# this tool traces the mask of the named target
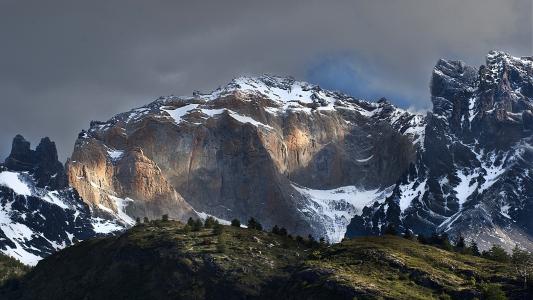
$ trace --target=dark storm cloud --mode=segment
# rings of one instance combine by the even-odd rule
[[[189,94],[194,90],[210,90],[241,74],[273,73],[314,80],[321,84],[371,97],[388,96],[398,103],[418,109],[429,108],[428,85],[431,70],[438,57],[460,58],[472,64],[481,64],[487,51],[501,48],[517,55],[531,55],[531,4],[529,0],[475,0],[431,1],[427,0],[309,1],[103,1],[42,1],[0,0],[0,155],[5,157],[12,136],[20,132],[33,141],[46,134],[57,141],[64,159],[70,152],[77,134],[92,119],[106,119],[118,112],[143,104],[160,95]]]

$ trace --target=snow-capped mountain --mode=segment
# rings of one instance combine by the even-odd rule
[[[533,249],[533,181],[530,174],[533,163],[532,133],[533,123],[533,59],[529,57],[518,58],[502,52],[493,51],[488,54],[485,65],[477,69],[458,61],[440,60],[433,71],[431,90],[433,111],[427,114],[424,145],[419,152],[417,160],[395,185],[393,194],[384,201],[375,203],[365,208],[363,214],[354,218],[348,231],[348,236],[380,233],[389,222],[401,228],[408,228],[417,233],[445,232],[453,236],[462,235],[479,243],[481,248],[488,248],[492,244],[500,244],[509,249],[517,243],[523,247]]]
[[[266,227],[283,226],[294,235],[312,235],[336,242],[347,236],[379,234],[392,222],[400,230],[409,229],[420,235],[442,232],[476,241],[483,250],[496,242],[510,249],[516,243],[533,250],[533,182],[530,176],[533,165],[532,135],[533,121],[533,58],[518,58],[502,52],[490,52],[485,65],[477,69],[458,61],[439,60],[433,72],[431,86],[433,111],[423,116],[397,108],[384,99],[370,102],[289,78],[276,76],[240,77],[209,93],[194,92],[190,97],[161,97],[146,105],[117,115],[105,122],[92,121],[89,129],[81,132],[65,168],[58,161],[54,144],[45,138],[34,151],[21,136],[15,138],[12,152],[0,169],[1,231],[0,250],[33,265],[41,257],[79,240],[132,226],[136,217],[160,218],[164,213],[175,219],[213,216],[224,222],[236,218],[244,222],[252,216]]]
[[[62,164],[58,162],[55,144],[47,138],[42,139],[36,150],[30,150],[30,143],[20,135],[14,138],[11,154],[0,168],[0,251],[17,259],[26,264],[35,265],[40,259],[73,243],[101,234],[107,234],[124,228],[123,224],[110,215],[105,218],[93,217],[89,206],[83,202],[75,190],[68,187],[65,172]]]
[[[177,219],[211,215],[223,220],[257,218],[268,228],[275,225],[283,226],[295,234],[323,236],[332,241],[340,241],[351,218],[361,212],[362,207],[384,193],[383,188],[391,186],[415,158],[415,149],[422,144],[425,122],[423,117],[397,108],[383,99],[375,103],[365,101],[290,78],[264,75],[257,77],[241,77],[210,93],[196,92],[186,97],[162,97],[147,105],[116,116],[106,122],[92,122],[90,129],[81,133],[67,167],[70,183],[90,205],[133,216],[159,218],[164,212]]]

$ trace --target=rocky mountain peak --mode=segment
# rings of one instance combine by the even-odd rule
[[[46,187],[53,190],[68,187],[67,179],[63,165],[58,159],[58,155],[55,143],[47,137],[43,138],[35,150],[31,150],[31,143],[25,139],[22,135],[17,135],[13,140],[11,154],[5,159],[4,166],[10,170],[20,172],[27,172],[31,174],[37,182],[36,186],[42,188]]]
[[[4,165],[8,168],[15,171],[24,171],[28,170],[32,168],[34,164],[34,153],[31,149],[30,142],[25,139],[22,135],[18,134],[13,140],[12,144],[12,148],[9,156],[5,159]]]

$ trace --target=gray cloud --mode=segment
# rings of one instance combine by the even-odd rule
[[[148,102],[160,95],[189,94],[194,90],[210,90],[241,74],[275,73],[305,79],[309,67],[329,56],[353,57],[353,61],[348,60],[368,84],[368,89],[385,96],[406,98],[415,109],[429,108],[428,85],[431,69],[438,58],[444,57],[464,60],[475,65],[483,63],[484,55],[491,49],[507,50],[516,55],[531,55],[531,0],[459,0],[273,1],[143,1],[139,0],[45,1],[0,0],[0,156],[6,156],[13,135],[20,132],[36,143],[41,136],[49,136],[58,142],[62,159],[69,155],[77,134],[92,119],[106,119],[117,113]]]

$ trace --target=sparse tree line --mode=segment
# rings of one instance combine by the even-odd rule
[[[186,232],[195,232],[199,231],[203,228],[212,228],[216,235],[221,235],[223,231],[223,225],[213,217],[209,216],[205,220],[189,218],[187,222],[182,230]],[[325,238],[321,236],[317,241],[311,233],[305,238],[299,235],[295,236],[291,235],[285,227],[279,227],[278,225],[274,225],[270,232],[273,234],[288,238],[294,240],[300,244],[304,244],[310,247],[314,247],[324,245],[329,245]],[[246,222],[246,228],[260,231],[264,231],[263,225],[259,221],[252,217]],[[146,217],[144,217],[142,223],[140,218],[136,218],[137,225],[148,224],[152,222]],[[235,218],[231,222],[230,226],[241,228],[242,226],[240,220]],[[169,221],[168,214],[163,214],[160,221]]]
[[[446,233],[440,234],[434,233],[429,237],[422,235],[414,235],[410,229],[406,228],[403,234],[403,237],[410,240],[417,241],[422,244],[434,246],[449,251],[457,252],[463,254],[481,257],[499,262],[511,264],[515,270],[517,276],[523,280],[524,288],[528,288],[528,284],[533,283],[533,254],[517,246],[516,245],[510,254],[503,248],[498,245],[494,245],[488,250],[480,252],[477,244],[474,240],[467,244],[464,237],[460,235],[455,241],[451,241]],[[384,231],[384,235],[399,235],[393,224],[389,224]]]

